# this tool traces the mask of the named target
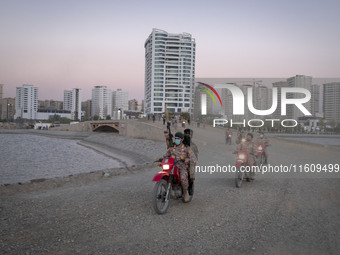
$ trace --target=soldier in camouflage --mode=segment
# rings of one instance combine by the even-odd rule
[[[194,130],[189,129],[185,129],[184,132],[184,142],[183,140],[184,145],[190,148],[194,153],[196,157],[197,162],[198,160],[198,155],[199,153],[197,145],[192,141],[193,131]],[[196,164],[192,164],[190,163],[189,169],[190,169],[189,173],[190,181],[194,181],[195,179],[195,170]]]
[[[237,134],[237,136],[235,142],[237,144],[243,143],[242,142],[243,139],[246,140],[246,138],[245,134],[242,129],[240,129]]]
[[[247,155],[248,163],[249,166],[253,166],[257,165],[256,157],[257,153],[257,147],[253,141],[253,135],[250,133],[248,133],[246,137],[246,141],[238,144],[237,149],[234,153],[238,153],[240,151],[247,151]],[[254,179],[254,174],[252,171],[251,175],[251,179]]]
[[[186,147],[183,143],[184,136],[182,132],[177,132],[175,135],[175,143],[174,147],[170,147],[166,153],[163,157],[163,158],[167,158],[171,157],[176,159],[174,160],[179,160],[183,159],[186,161],[179,161],[177,164],[179,171],[181,182],[181,184],[183,188],[184,198],[184,202],[188,202],[190,198],[189,196],[188,189],[189,185],[188,174],[188,164],[196,164],[197,160],[195,155],[194,152],[189,148],[191,147]]]
[[[255,143],[258,146],[262,144],[263,146],[264,144],[264,149],[263,147],[265,161],[264,164],[267,164],[268,158],[268,152],[266,148],[269,146],[270,146],[269,141],[269,140],[266,136],[265,137],[263,132],[261,132],[259,136],[256,140]]]

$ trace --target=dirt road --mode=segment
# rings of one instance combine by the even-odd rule
[[[177,253],[188,254],[338,254],[340,246],[340,178],[289,177],[269,178],[259,175],[253,183],[246,183],[239,189],[235,188],[234,180],[223,174],[198,173],[194,198],[191,203],[185,204],[180,201],[171,201],[169,211],[164,215],[156,215],[151,206],[151,197],[153,186],[151,179],[159,169],[156,167],[135,173],[96,180],[85,185],[80,183],[70,184],[51,189],[47,188],[15,193],[10,195],[0,191],[0,254],[173,254]],[[270,162],[274,164],[333,163],[339,163],[339,151],[315,146],[310,146],[271,139]],[[194,137],[200,150],[199,165],[218,164],[233,164],[236,158],[231,153],[236,147],[226,145],[221,130],[196,129]]]

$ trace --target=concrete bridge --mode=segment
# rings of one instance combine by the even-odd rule
[[[92,121],[88,121],[76,123],[69,125],[62,125],[59,127],[54,127],[53,130],[67,131],[82,132],[113,132],[118,134],[121,136],[125,136],[137,138],[155,140],[160,141],[164,141],[164,132],[163,134],[164,127],[161,122],[153,123],[150,121],[140,119],[136,120],[110,120]]]
[[[118,121],[90,121],[89,123],[91,130],[92,131],[109,132],[119,133],[120,129],[120,122]],[[124,123],[123,126],[124,128]]]

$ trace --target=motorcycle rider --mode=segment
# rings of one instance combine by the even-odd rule
[[[268,153],[266,149],[269,145],[270,147],[269,140],[266,136],[265,136],[263,132],[261,132],[259,136],[257,138],[255,142],[255,143],[257,146],[261,144],[265,145],[264,146],[263,150],[264,154],[265,161],[264,164],[267,164],[268,157]]]
[[[225,134],[226,136],[226,140],[227,142],[229,138],[230,140],[232,136],[232,132],[228,127]]]
[[[245,141],[246,139],[246,137],[244,131],[241,129],[240,128],[237,134],[237,137],[235,142],[236,144],[240,144],[244,138]]]
[[[197,161],[198,161],[198,155],[199,153],[197,145],[192,141],[193,131],[194,130],[189,129],[185,129],[184,132],[184,137],[183,144],[191,149],[194,153]],[[190,170],[189,172],[190,182],[193,182],[195,179],[195,170],[196,164],[190,164]]]
[[[256,159],[257,151],[257,147],[253,141],[253,135],[250,133],[248,133],[246,137],[246,141],[244,142],[240,142],[237,147],[236,151],[233,153],[237,154],[240,151],[247,151],[248,165],[251,167],[256,165],[257,163]],[[250,179],[254,180],[254,174],[252,170]]]
[[[175,143],[174,147],[170,147],[167,151],[163,158],[167,158],[171,157],[176,159],[174,160],[180,160],[184,159],[186,161],[179,161],[177,164],[180,176],[182,188],[183,188],[184,202],[189,202],[190,197],[189,196],[188,190],[189,186],[188,175],[188,164],[195,165],[197,161],[196,157],[194,153],[191,149],[190,147],[186,147],[183,143],[184,137],[183,133],[179,132],[176,132],[175,137],[174,143]]]

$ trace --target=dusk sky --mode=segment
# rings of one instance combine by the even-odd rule
[[[4,84],[4,97],[15,97],[15,88],[27,84],[31,84],[39,88],[39,100],[50,99],[62,100],[64,89],[81,88],[83,91],[83,100],[90,99],[93,86],[105,85],[114,90],[120,88],[129,92],[129,98],[144,99],[144,43],[154,27],[173,33],[189,32],[196,40],[196,77],[239,77],[243,78],[272,77],[288,78],[297,74],[309,75],[313,77],[340,77],[340,24],[339,19],[340,1],[287,0],[283,1],[270,0],[208,1],[190,0],[152,1],[126,1],[44,0],[0,0],[0,84]]]

